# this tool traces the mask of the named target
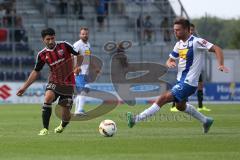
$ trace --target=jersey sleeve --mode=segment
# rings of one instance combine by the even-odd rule
[[[45,60],[41,57],[40,53],[41,54],[40,52],[37,56],[35,65],[34,70],[39,72],[39,70],[40,72],[45,64]]]
[[[74,43],[73,46],[79,53],[79,54],[83,54],[81,51],[81,46],[79,42],[80,41],[78,41]]]
[[[173,49],[173,50],[169,55],[170,58],[174,59],[178,59],[179,58],[178,47],[178,43],[176,43]]]
[[[198,49],[202,49],[205,50],[203,49],[208,50],[213,46],[213,44],[204,39],[200,38],[198,38],[197,41],[197,47]]]
[[[79,55],[79,53],[77,49],[78,48],[76,48],[69,43],[68,42],[64,42],[66,47],[67,47],[68,51],[74,55]]]

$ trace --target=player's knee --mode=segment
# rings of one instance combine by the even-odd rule
[[[71,98],[67,98],[59,100],[58,104],[63,107],[67,107],[67,108],[71,109],[73,104],[73,99]]]
[[[185,111],[185,107],[186,109],[185,105],[181,104],[177,104],[176,107],[179,111]]]
[[[44,101],[44,103],[51,104],[56,100],[55,95],[46,95]]]
[[[167,93],[162,95],[157,99],[157,102],[156,103],[160,106],[165,105],[163,104],[167,104],[166,103],[171,101],[171,95]]]
[[[44,103],[42,107],[43,108],[52,108],[52,103],[50,103],[44,102]]]

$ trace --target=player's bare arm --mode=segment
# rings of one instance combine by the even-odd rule
[[[77,62],[74,67],[73,71],[75,75],[76,75],[80,74],[81,70],[80,65],[81,67],[84,57],[83,55],[77,55],[76,58],[77,58]]]
[[[169,58],[166,63],[166,64],[168,68],[172,68],[176,67],[176,62],[173,58]]]
[[[216,58],[218,62],[218,70],[222,71],[223,72],[228,73],[229,71],[229,69],[228,68],[224,66],[224,58],[222,49],[218,46],[217,45],[213,45],[209,50],[209,52],[214,52],[216,54]]]
[[[84,56],[82,55],[77,55],[77,62],[76,66],[81,66],[83,62]]]
[[[23,85],[18,91],[16,95],[18,96],[22,96],[23,94],[26,90],[38,77],[40,73],[37,71],[33,70],[29,76],[27,80]]]

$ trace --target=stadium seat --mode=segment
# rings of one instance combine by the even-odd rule
[[[1,71],[0,74],[0,80],[3,81],[4,81],[5,77],[4,79],[5,75],[4,77],[4,72]]]
[[[3,58],[1,57],[0,57],[0,64],[1,66],[3,62]]]
[[[5,44],[0,44],[0,51],[11,51],[11,46],[9,44],[3,43]]]
[[[28,57],[28,61],[30,66],[34,66],[35,62],[35,58],[33,57]]]
[[[15,72],[14,75],[14,80],[25,80],[26,76],[24,72]]]
[[[21,57],[21,62],[23,66],[33,66],[35,62],[35,59],[33,57],[27,56],[29,57]]]
[[[7,66],[11,66],[13,63],[13,57],[5,57],[4,61],[4,65]]]
[[[7,40],[8,34],[8,30],[3,28],[0,28],[0,42],[6,42]]]
[[[25,44],[20,43],[16,43],[15,48],[16,46],[16,50],[21,51],[28,51],[29,49],[29,47],[27,43]]]
[[[20,63],[20,58],[19,57],[15,57],[14,60],[14,65],[17,67],[19,67]]]
[[[13,79],[13,73],[11,72],[6,72],[6,80],[8,80],[12,81]]]
[[[28,66],[28,62],[29,63],[27,59],[27,57],[21,57],[21,62],[23,66]]]

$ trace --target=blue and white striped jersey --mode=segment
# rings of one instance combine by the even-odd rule
[[[199,78],[203,65],[204,60],[203,58],[203,54],[213,46],[213,44],[201,38],[191,35],[187,41],[183,42],[182,40],[178,41],[174,47],[173,51],[169,54],[170,58],[179,60],[178,65],[178,70],[177,79],[178,81],[186,83],[192,86],[198,86],[198,82]]]

